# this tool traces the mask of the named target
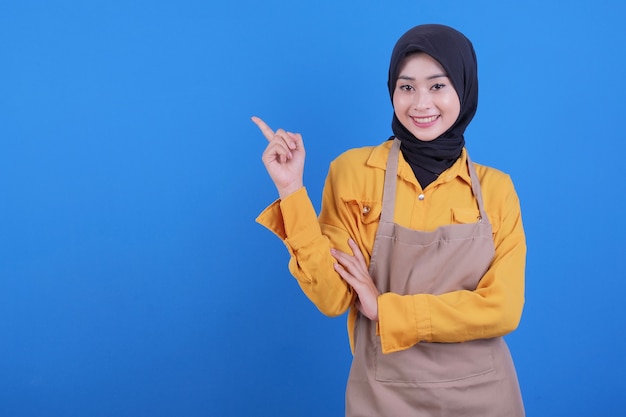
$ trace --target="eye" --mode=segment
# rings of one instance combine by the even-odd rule
[[[412,91],[414,90],[413,86],[409,85],[400,85],[399,88],[400,90],[405,91]]]
[[[441,83],[436,83],[430,88],[435,91],[440,90],[446,86],[445,84]]]

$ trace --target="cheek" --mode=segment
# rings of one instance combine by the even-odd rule
[[[460,102],[456,94],[447,97],[445,105],[446,105],[447,112],[452,119],[455,120],[457,119],[460,113]]]
[[[406,111],[407,103],[410,101],[405,98],[400,94],[395,94],[392,101],[393,107],[397,117],[399,117]]]

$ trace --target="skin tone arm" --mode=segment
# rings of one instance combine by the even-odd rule
[[[274,132],[263,120],[257,117],[251,118],[269,142],[262,156],[262,160],[266,169],[278,191],[281,200],[303,187],[303,176],[305,156],[305,150],[301,135],[280,129]],[[348,243],[354,255],[351,255],[331,248],[331,255],[336,259],[335,270],[357,292],[356,306],[363,315],[374,321],[378,321],[378,312],[377,299],[380,294],[368,272],[365,260],[358,246],[353,240],[349,239]]]
[[[278,191],[281,200],[303,187],[303,176],[305,156],[305,151],[303,141],[301,135],[279,129],[275,132],[261,119],[257,117],[252,117],[252,121],[256,124],[268,141],[268,144],[262,156],[262,160],[266,169]]]
[[[331,255],[339,262],[334,265],[335,269],[339,274],[356,292],[358,296],[355,302],[358,309],[361,313],[373,321],[378,321],[378,308],[377,299],[380,294],[370,275],[364,258],[357,244],[352,239],[348,239],[348,243],[353,252],[353,256],[331,248]]]

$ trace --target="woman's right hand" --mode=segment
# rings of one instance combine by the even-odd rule
[[[252,121],[257,125],[265,137],[269,142],[263,154],[262,159],[264,165],[276,187],[281,199],[303,187],[303,176],[305,156],[305,151],[302,138],[300,134],[292,133],[279,129],[275,132],[262,120],[257,117],[251,117]]]

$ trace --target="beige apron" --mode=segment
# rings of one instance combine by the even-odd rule
[[[458,343],[421,343],[402,351],[382,355],[379,338],[376,334],[376,324],[359,314],[355,329],[355,350],[346,393],[346,417],[382,416],[387,417],[434,416],[492,417],[524,416],[524,409],[515,371],[508,348],[501,337]],[[473,190],[480,214],[476,223],[445,225],[432,232],[415,231],[393,223],[400,142],[395,139],[388,158],[384,187],[382,212],[370,263],[369,271],[381,293],[390,292],[404,295],[421,293],[440,294],[457,290],[474,290],[491,263],[495,252],[491,225],[484,209],[479,181],[469,157],[467,161]]]

